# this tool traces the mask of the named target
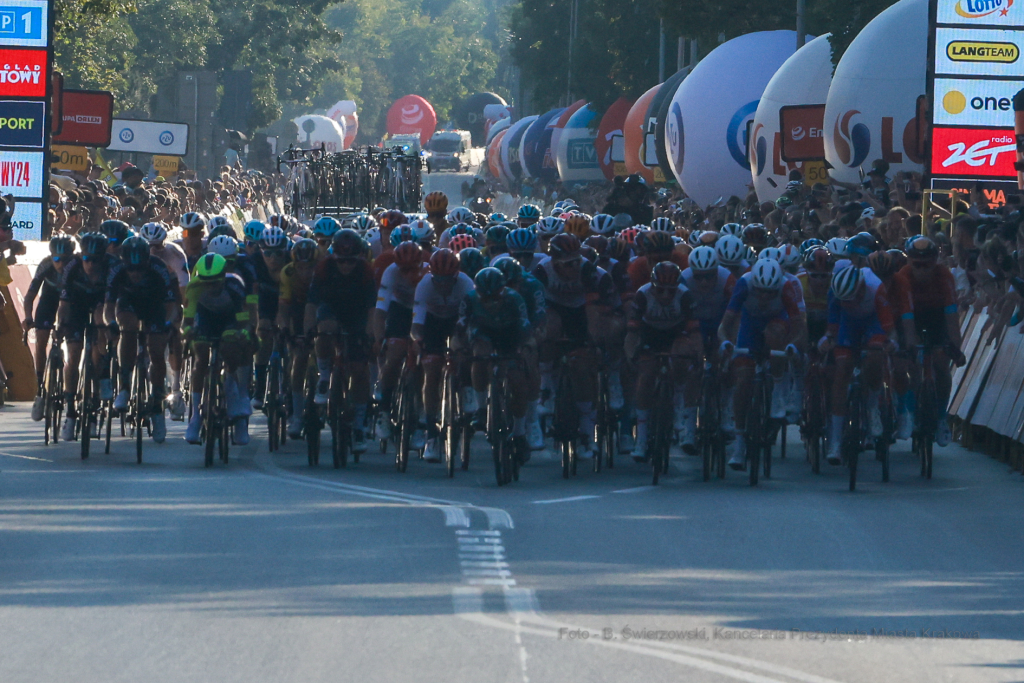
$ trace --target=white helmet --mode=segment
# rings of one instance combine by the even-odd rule
[[[722,235],[727,235],[740,236],[742,232],[742,226],[738,223],[726,223],[720,228],[718,232]]]
[[[786,243],[782,245],[778,248],[780,255],[779,261],[784,269],[795,268],[801,263],[802,259],[799,248],[794,245]]]
[[[739,265],[745,255],[746,247],[739,238],[733,235],[724,235],[716,242],[715,247],[719,260],[723,265],[730,266]]]
[[[757,262],[751,270],[752,283],[754,287],[761,289],[777,291],[781,289],[785,281],[784,273],[781,266],[777,261],[769,259],[765,259]]]
[[[839,299],[843,301],[848,301],[853,299],[857,293],[859,287],[862,280],[861,268],[851,265],[841,269],[834,274],[831,281],[831,286],[833,294]]]
[[[675,230],[671,220],[666,217],[659,217],[652,220],[650,224],[651,231],[672,232]]]
[[[167,231],[161,222],[148,222],[141,227],[140,236],[152,245],[161,243],[166,239]]]
[[[288,244],[288,239],[284,231],[277,227],[272,226],[264,228],[259,241],[262,248],[267,249],[280,249],[285,248]]]
[[[543,218],[536,223],[538,234],[552,236],[562,232],[564,227],[564,222],[562,219],[555,216],[549,216]]]
[[[825,242],[826,249],[835,257],[844,256],[845,252],[846,238],[834,237]]]
[[[463,206],[459,206],[452,209],[447,216],[447,220],[450,224],[465,223],[476,221],[476,215],[469,209]]]
[[[590,222],[591,231],[598,235],[602,235],[606,236],[611,235],[615,227],[615,219],[609,214],[600,213],[593,216]]]
[[[701,235],[704,231],[697,229],[693,229],[688,236],[687,243],[692,247],[696,248],[701,244],[700,239]]]
[[[379,228],[375,226],[374,227],[368,228],[365,233],[364,238],[369,242],[375,239],[379,239]]]
[[[781,253],[779,249],[774,247],[764,248],[758,257],[758,260],[764,260],[769,259],[781,263]]]
[[[708,246],[699,246],[692,251],[689,256],[689,265],[692,270],[696,272],[716,271],[719,266],[719,259],[717,254],[715,248]]]
[[[179,223],[181,228],[186,230],[191,229],[204,228],[206,225],[206,221],[201,214],[194,212],[187,212],[180,217]]]
[[[410,224],[410,229],[413,235],[413,241],[420,242],[427,240],[432,240],[434,236],[434,229],[428,222],[422,219],[415,219]]]
[[[211,239],[207,244],[207,252],[220,255],[226,258],[236,256],[238,251],[236,240],[227,235],[219,235]]]

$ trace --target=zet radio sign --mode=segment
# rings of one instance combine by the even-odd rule
[[[1004,26],[1011,27],[1024,23],[1024,16],[1021,12],[1021,2],[1017,0],[937,0],[937,10],[936,19],[938,24],[983,25]]]

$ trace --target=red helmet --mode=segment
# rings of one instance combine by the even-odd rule
[[[460,262],[457,256],[449,249],[439,249],[432,254],[430,261],[430,268],[433,275],[441,277],[453,276],[460,272]]]
[[[674,287],[678,286],[680,280],[681,272],[678,266],[674,263],[670,261],[663,261],[655,265],[651,273],[651,281],[653,285],[660,287]]]
[[[419,244],[415,242],[408,241],[400,243],[395,249],[394,254],[394,263],[398,265],[400,269],[406,270],[419,267],[422,263],[422,250]]]
[[[387,229],[393,229],[398,226],[407,222],[407,217],[401,211],[393,209],[382,214],[379,219],[381,226]]]
[[[560,233],[551,239],[548,246],[548,252],[552,259],[557,260],[570,258],[579,254],[581,246],[579,239],[575,235],[568,233]]]
[[[636,241],[636,237],[640,230],[634,227],[630,227],[632,228],[627,228],[618,233],[617,237],[627,242],[632,244]]]
[[[600,256],[604,255],[608,248],[608,238],[601,235],[595,235],[587,238],[584,243],[587,246],[591,247]]]
[[[471,235],[467,234],[458,234],[451,238],[449,245],[450,249],[457,255],[463,248],[475,248],[477,245],[475,238]]]
[[[831,273],[833,268],[831,253],[823,247],[819,246],[814,246],[804,256],[804,267],[808,272]]]

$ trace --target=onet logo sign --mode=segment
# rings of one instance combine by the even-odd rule
[[[980,62],[1003,63],[1007,64],[1016,62],[1020,55],[1020,50],[1016,44],[1006,42],[966,41],[952,41],[947,45],[946,52],[948,58],[953,61],[962,62]]]

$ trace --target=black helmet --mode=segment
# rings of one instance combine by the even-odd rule
[[[101,222],[100,230],[108,239],[109,243],[117,245],[128,239],[131,233],[129,226],[125,222],[118,220],[112,219]]]
[[[332,238],[332,253],[335,258],[342,259],[361,258],[365,253],[365,247],[362,239],[355,230],[348,228],[335,232]]]
[[[96,257],[106,253],[109,243],[109,239],[105,234],[98,232],[89,232],[78,236],[83,256]]]
[[[499,293],[505,287],[505,277],[501,270],[495,267],[485,267],[478,272],[474,279],[477,292],[482,296],[487,297],[493,296]]]
[[[120,257],[126,269],[131,270],[136,270],[144,268],[149,264],[150,256],[149,244],[142,237],[130,237],[121,244],[120,251]]]
[[[75,244],[72,238],[66,235],[58,235],[51,238],[49,244],[50,255],[58,259],[70,257],[75,253]]]

